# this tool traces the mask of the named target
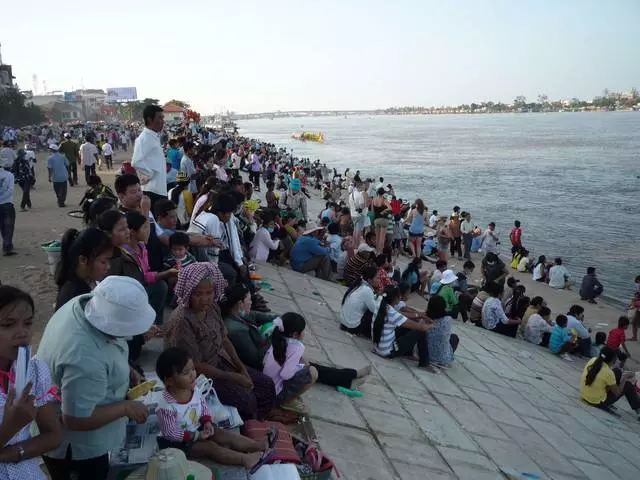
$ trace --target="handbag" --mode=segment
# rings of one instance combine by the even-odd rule
[[[249,420],[244,423],[242,434],[257,441],[262,441],[267,435],[268,430],[272,427],[276,428],[277,432],[277,440],[274,449],[274,453],[271,457],[269,463],[290,463],[297,464],[301,463],[301,459],[293,444],[292,437],[284,424],[278,422],[266,421]]]
[[[301,474],[301,480],[327,480],[331,478],[331,474],[335,470],[337,479],[341,477],[340,473],[332,460],[321,451],[318,446],[312,443],[308,444],[300,439],[294,437],[293,442],[298,454],[303,460],[303,462],[311,468],[312,472],[305,474]]]

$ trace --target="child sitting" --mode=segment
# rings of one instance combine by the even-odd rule
[[[616,351],[620,369],[623,369],[626,361],[630,356],[629,352],[626,346],[625,330],[629,328],[630,323],[629,318],[625,316],[620,316],[618,322],[618,327],[611,330],[608,335],[606,345]]]
[[[80,206],[84,207],[85,202],[89,204],[98,198],[106,197],[111,199],[117,200],[116,196],[111,189],[111,188],[103,184],[101,178],[96,175],[91,175],[88,180],[88,184],[89,188],[86,190],[84,195],[80,202]]]
[[[330,249],[329,252],[329,256],[331,263],[333,272],[336,273],[338,265],[343,255],[342,247],[343,239],[339,234],[339,225],[334,222],[328,225],[328,234],[326,237],[326,239]]]
[[[272,235],[275,229],[275,214],[268,211],[262,215],[262,224],[257,230],[253,239],[250,244],[249,257],[252,262],[267,262],[272,251],[275,252],[279,247],[280,242],[276,239],[272,239]]]
[[[398,312],[393,306],[400,302],[400,289],[396,286],[387,286],[384,291],[378,309],[374,313],[373,330],[374,353],[385,358],[402,357],[413,352],[417,343],[419,359],[419,367],[432,371],[429,361],[426,332],[433,326],[419,321],[410,320],[404,315]]]
[[[568,318],[564,315],[558,315],[556,318],[556,325],[553,327],[549,341],[549,349],[552,353],[560,355],[565,360],[572,362],[573,360],[568,352],[572,351],[576,346],[575,338],[570,334],[567,326]]]
[[[550,319],[551,312],[549,308],[545,306],[541,306],[537,312],[530,315],[526,324],[523,330],[525,340],[534,344],[546,347],[549,345],[550,338],[553,327],[551,326]]]
[[[517,270],[520,272],[529,272],[530,260],[528,256],[529,254],[528,250],[524,249],[517,265]]]
[[[595,335],[595,343],[591,347],[591,358],[598,357],[600,354],[602,349],[605,345],[606,339],[607,341],[607,336],[605,332],[597,332]]]
[[[274,320],[274,328],[271,339],[271,346],[265,355],[263,362],[264,366],[263,373],[273,380],[276,392],[276,405],[282,405],[296,400],[315,383],[318,377],[318,370],[304,362],[302,358],[305,348],[302,342],[306,325],[305,320],[300,314],[289,312]]]
[[[426,257],[434,256],[437,252],[437,248],[436,243],[434,239],[434,232],[427,232],[426,237],[423,244],[422,254]]]
[[[386,255],[380,254],[375,257],[375,262],[377,269],[377,274],[372,283],[376,293],[378,294],[382,294],[385,288],[390,285],[395,285],[396,283],[393,279],[394,271],[389,263]]]
[[[188,250],[190,243],[189,235],[183,232],[174,232],[169,238],[170,253],[164,260],[164,264],[165,268],[170,269],[174,268],[179,270],[197,261],[195,258]]]
[[[167,349],[159,355],[156,364],[156,373],[166,388],[156,410],[160,432],[158,443],[159,449],[174,448],[181,450],[190,458],[209,458],[221,464],[243,466],[250,470],[263,460],[263,452],[271,447],[269,438],[265,438],[263,442],[258,442],[235,432],[213,427],[212,418],[206,399],[196,384],[196,372],[193,361],[186,350],[177,347]]]

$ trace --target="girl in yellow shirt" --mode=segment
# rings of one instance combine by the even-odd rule
[[[585,367],[581,379],[580,396],[586,402],[601,409],[608,410],[624,395],[632,409],[640,416],[640,398],[637,392],[634,384],[630,381],[624,381],[621,386],[622,370],[617,368],[613,369],[611,367],[617,359],[617,352],[608,346],[604,346],[601,351],[599,356],[591,359]]]

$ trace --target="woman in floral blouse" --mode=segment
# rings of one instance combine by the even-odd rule
[[[34,304],[30,295],[16,288],[3,285],[0,290],[0,446],[0,478],[4,480],[47,479],[39,465],[39,456],[57,447],[61,440],[61,431],[55,401],[56,393],[47,364],[35,357],[30,360],[27,372],[27,386],[21,395],[17,395],[14,388],[16,375],[15,368],[19,347],[31,343]],[[31,435],[29,426],[34,420],[40,433],[36,436]]]

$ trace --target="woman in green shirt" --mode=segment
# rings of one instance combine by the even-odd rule
[[[242,363],[259,371],[263,371],[263,358],[270,345],[269,340],[263,337],[260,331],[260,327],[277,317],[273,314],[251,311],[251,294],[247,287],[238,282],[226,289],[224,295],[219,302],[226,327],[228,331],[228,337],[232,343]]]
[[[442,278],[440,281],[440,286],[437,292],[437,295],[443,298],[446,303],[446,314],[454,318],[456,318],[458,314],[458,298],[454,290],[453,285],[457,280],[457,276],[452,270],[448,269],[443,272]]]

